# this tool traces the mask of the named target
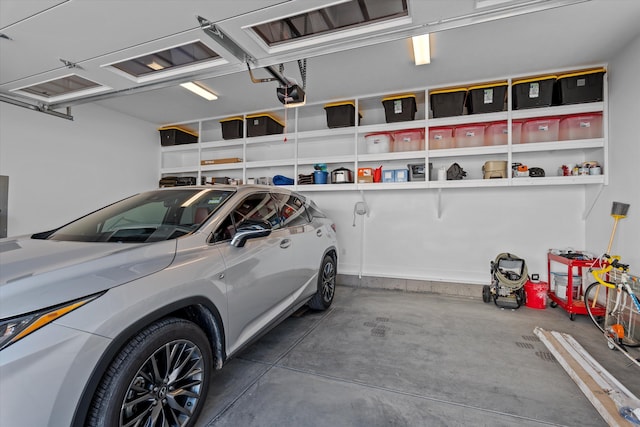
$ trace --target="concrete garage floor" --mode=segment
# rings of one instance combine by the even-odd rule
[[[577,386],[533,332],[535,326],[570,334],[597,360],[636,395],[640,397],[640,371],[622,354],[609,350],[604,339],[586,316],[579,316],[572,322],[561,308],[538,310],[522,307],[518,310],[502,309],[475,298],[338,286],[334,305],[326,313],[310,312],[291,317],[232,360],[213,377],[207,401],[198,426],[515,426],[602,426],[606,424]]]

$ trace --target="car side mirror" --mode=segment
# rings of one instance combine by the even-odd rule
[[[267,221],[257,220],[245,220],[239,224],[235,233],[230,243],[232,246],[239,247],[243,247],[248,239],[250,239],[268,236],[271,232],[271,226]]]

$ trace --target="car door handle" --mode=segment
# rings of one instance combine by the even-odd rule
[[[291,240],[289,239],[283,239],[280,243],[280,247],[284,249],[284,248],[288,248],[291,244]]]
[[[322,229],[318,229],[316,232],[316,234],[319,238],[320,237],[323,235]]]

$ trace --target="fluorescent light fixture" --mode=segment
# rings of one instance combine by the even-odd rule
[[[208,89],[199,84],[192,82],[183,83],[179,85],[186,89],[187,89],[196,94],[210,101],[218,99],[218,96],[212,92]]]
[[[414,54],[414,61],[416,66],[430,63],[430,38],[428,33],[426,34],[412,37],[412,41]]]

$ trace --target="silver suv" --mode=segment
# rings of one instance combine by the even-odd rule
[[[166,188],[138,194],[101,209],[57,229],[28,236],[0,240],[0,426],[57,426],[194,425],[204,403],[213,369],[218,369],[246,344],[305,304],[318,311],[330,307],[335,291],[338,248],[334,224],[317,207],[303,196],[275,186],[214,186]]]

